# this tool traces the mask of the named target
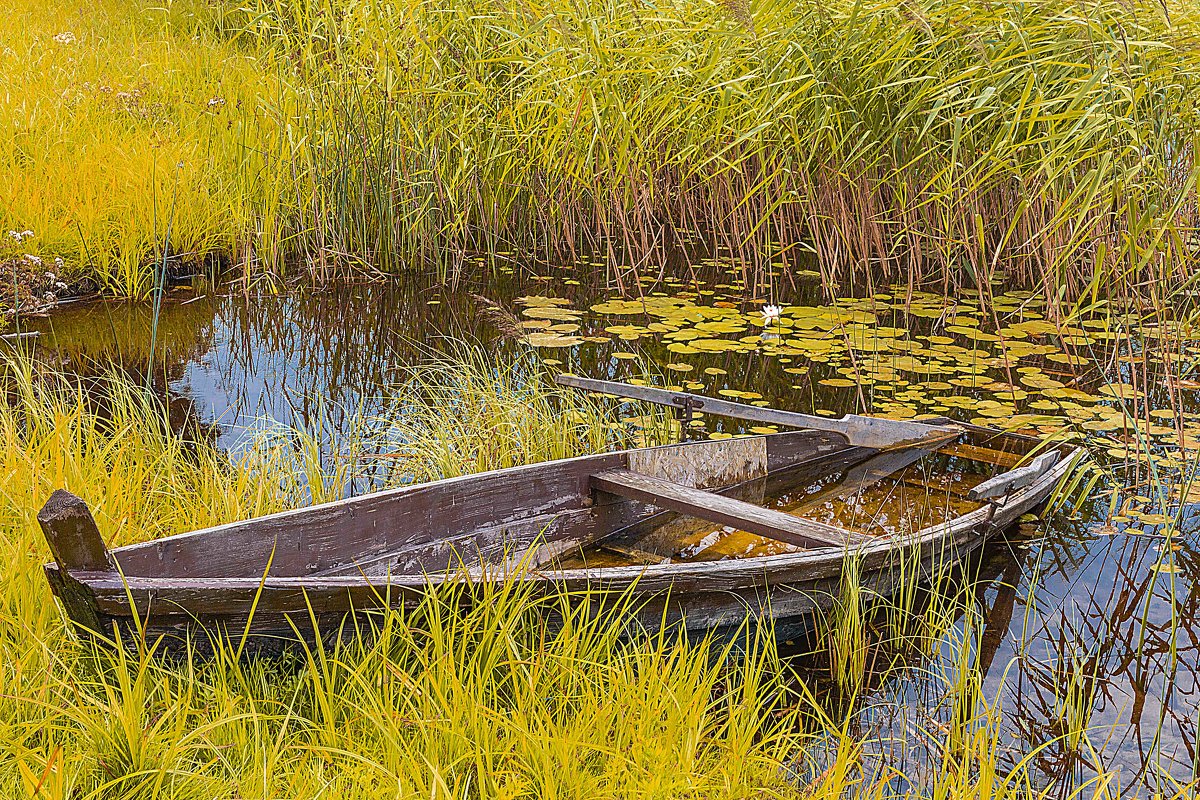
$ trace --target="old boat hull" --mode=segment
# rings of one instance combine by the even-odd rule
[[[816,523],[784,524],[777,511],[760,518],[735,497],[785,479],[793,483],[849,470],[879,456],[880,449],[850,445],[846,437],[826,430],[793,432],[589,456],[405,487],[107,551],[85,504],[70,494],[58,491],[38,517],[57,561],[45,567],[48,580],[73,622],[95,634],[204,639],[198,632],[310,639],[337,628],[349,612],[419,602],[435,585],[464,583],[463,602],[470,602],[473,587],[505,579],[532,582],[539,591],[629,597],[649,627],[664,623],[702,629],[738,624],[747,616],[794,617],[827,606],[851,560],[864,583],[886,593],[893,584],[958,563],[991,535],[1043,502],[1079,454],[1063,448],[1058,461],[996,503],[986,503],[943,524],[902,537],[874,539]],[[623,531],[636,530],[671,515],[663,508],[688,509],[713,497],[722,514],[764,527],[805,547],[781,554],[741,559],[578,568],[561,568],[555,559]],[[1020,458],[1037,444],[1035,440],[963,425],[967,446]],[[671,498],[649,503],[641,493],[613,494],[599,476],[651,479],[650,492],[677,487]]]

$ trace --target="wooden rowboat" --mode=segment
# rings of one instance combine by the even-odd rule
[[[350,612],[419,601],[431,587],[452,581],[472,586],[516,577],[550,591],[631,592],[649,626],[665,622],[702,630],[739,623],[749,614],[791,618],[827,606],[851,560],[864,583],[885,594],[900,580],[955,563],[1046,499],[1080,454],[1067,446],[1042,448],[1037,440],[970,425],[928,424],[851,417],[831,420],[673,392],[574,379],[573,385],[731,416],[745,416],[800,428],[790,432],[592,455],[394,489],[108,550],[84,501],[62,489],[55,492],[37,517],[56,560],[44,567],[49,583],[71,619],[83,629],[108,637],[140,627],[149,636],[183,637],[201,629],[292,638],[333,630]]]

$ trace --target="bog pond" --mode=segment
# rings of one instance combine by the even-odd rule
[[[817,279],[802,280],[748,301],[737,271],[715,265],[643,283],[622,294],[563,277],[573,273],[501,274],[483,284],[446,285],[414,279],[265,293],[202,281],[167,292],[157,313],[152,303],[80,302],[22,324],[38,333],[36,351],[65,369],[85,373],[115,367],[144,376],[147,363],[175,427],[196,426],[232,452],[271,423],[317,429],[328,460],[350,457],[340,445],[392,401],[406,371],[468,339],[483,342],[515,357],[532,352],[551,369],[610,380],[646,382],[790,410],[836,416],[865,412],[908,418],[927,413],[1087,441],[1095,457],[1096,486],[1088,499],[1021,526],[988,548],[970,581],[974,607],[936,648],[865,684],[856,721],[861,735],[893,763],[910,771],[957,713],[946,689],[970,674],[1004,730],[1011,764],[1030,754],[1048,784],[1074,785],[1100,767],[1118,768],[1126,784],[1165,788],[1195,775],[1200,610],[1194,584],[1200,569],[1196,539],[1200,493],[1189,484],[1200,439],[1199,383],[1165,374],[1162,365],[1194,358],[1200,340],[1181,326],[1145,327],[1134,306],[1066,319],[1054,318],[1027,292],[999,293],[989,308],[975,298],[887,287],[830,302]],[[683,435],[718,438],[769,429],[704,417]],[[1072,727],[1087,729],[1086,747],[1066,741]],[[369,490],[374,477],[363,469],[351,491]],[[817,661],[799,656],[797,669],[819,671]],[[761,313],[764,305],[779,306],[779,315]]]

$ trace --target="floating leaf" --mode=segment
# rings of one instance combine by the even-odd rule
[[[744,349],[745,345],[739,342],[723,339],[698,339],[691,342],[690,346],[701,352],[722,352],[735,351]]]
[[[582,343],[584,340],[579,337],[554,333],[530,333],[525,338],[528,343],[532,346],[542,348],[553,348],[572,347]]]
[[[569,299],[545,296],[524,296],[516,298],[514,304],[525,306],[536,307],[569,306]]]
[[[577,321],[580,317],[580,313],[568,308],[562,308],[554,306],[538,306],[525,309],[523,312],[524,316],[534,319],[542,319],[572,321]]]
[[[1124,383],[1107,384],[1099,388],[1100,393],[1107,396],[1125,399],[1135,399],[1138,395],[1137,391],[1132,385]]]

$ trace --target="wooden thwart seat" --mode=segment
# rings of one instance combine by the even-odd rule
[[[755,534],[801,547],[847,547],[874,540],[870,536],[812,520],[805,519],[731,498],[627,470],[610,470],[591,475],[591,485],[595,489],[722,525],[727,525]]]

